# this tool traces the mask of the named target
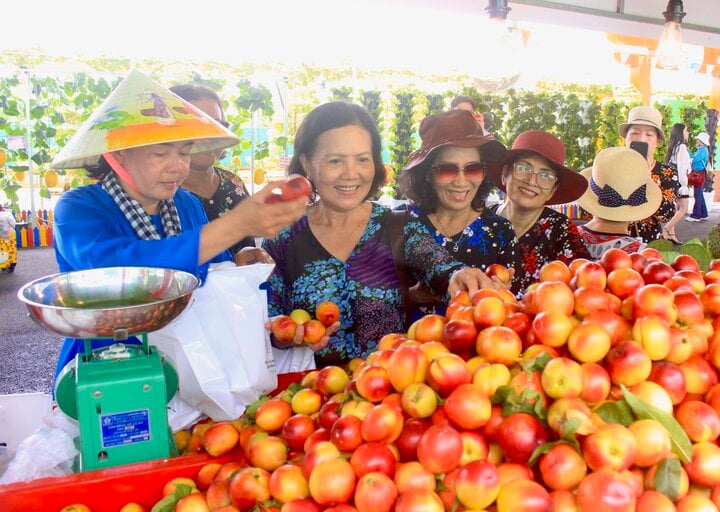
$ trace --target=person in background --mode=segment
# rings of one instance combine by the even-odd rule
[[[641,237],[644,242],[648,243],[661,237],[662,233],[662,223],[670,221],[675,213],[679,184],[676,174],[671,167],[662,162],[655,160],[654,154],[660,141],[664,140],[665,136],[662,128],[662,114],[652,106],[636,106],[629,111],[627,121],[619,125],[619,134],[624,138],[626,147],[631,148],[634,141],[647,142],[647,150],[646,159],[653,178],[663,192],[663,199],[657,211],[644,219],[630,223],[630,235]]]
[[[547,206],[573,202],[584,193],[587,187],[587,179],[564,164],[566,152],[564,144],[556,137],[541,130],[530,130],[520,134],[504,157],[497,173],[490,178],[507,194],[504,201],[494,208],[497,214],[511,221],[518,240],[519,255],[522,261],[518,281],[519,290],[523,291],[533,282],[538,280],[541,267],[552,260],[559,260],[568,263],[577,258],[588,258],[589,254],[577,227],[567,216]]]
[[[591,167],[581,172],[589,180],[589,188],[576,202],[592,215],[592,219],[579,228],[592,259],[598,260],[606,250],[613,248],[619,248],[629,253],[641,251],[646,245],[641,238],[629,235],[629,223],[645,218],[657,209],[662,199],[662,192],[652,178],[645,158],[636,151],[622,147],[602,149],[596,156]]]
[[[14,214],[10,211],[6,209],[3,205],[0,205],[0,238],[7,240],[11,238],[11,233],[15,228],[16,224],[16,220]]]
[[[701,171],[706,174],[707,180],[707,171],[709,160],[709,153],[708,148],[710,144],[709,135],[705,132],[700,132],[696,137],[696,151],[692,154],[691,169],[694,171]],[[691,222],[700,222],[708,219],[708,211],[704,196],[703,186],[693,187],[694,204],[692,213],[685,220]]]
[[[419,132],[422,143],[421,148],[410,156],[398,179],[401,190],[411,201],[409,207],[410,216],[423,224],[434,237],[436,242],[464,264],[486,270],[490,264],[498,263],[511,269],[519,268],[515,233],[510,222],[485,208],[485,200],[494,184],[486,177],[488,166],[497,165],[507,150],[503,145],[483,135],[482,129],[469,112],[462,110],[452,110],[428,116],[421,122]],[[442,313],[439,298],[427,294],[427,289],[421,285],[413,290],[414,302],[422,305],[421,314]]]
[[[672,128],[670,133],[665,161],[665,163],[675,170],[679,186],[677,198],[676,211],[675,215],[662,227],[662,237],[677,244],[682,243],[677,238],[675,231],[675,227],[679,221],[688,213],[690,192],[688,184],[688,175],[691,169],[691,165],[690,154],[686,145],[688,140],[689,134],[686,126],[682,123],[675,123]]]
[[[307,207],[305,198],[271,204],[264,203],[271,193],[272,186],[237,205],[223,216],[210,222],[198,200],[179,186],[188,174],[192,152],[215,152],[240,142],[237,137],[211,118],[138,71],[132,71],[113,91],[59,152],[51,166],[56,169],[85,168],[90,176],[99,179],[98,183],[77,188],[64,193],[56,203],[54,221],[54,249],[60,272],[129,265],[170,268],[191,273],[204,281],[210,263],[231,260],[228,248],[249,236],[271,237],[301,216]],[[66,339],[61,350],[55,377],[83,346],[83,339]],[[112,339],[92,340],[93,349],[113,344]],[[133,336],[126,343],[140,343]]]
[[[210,221],[222,216],[250,195],[240,177],[231,171],[219,168],[215,164],[222,154],[222,150],[192,153],[190,161],[190,171],[182,186],[200,200]],[[205,85],[197,83],[187,83],[170,87],[171,91],[190,103],[214,119],[226,129],[230,124],[226,121],[220,98],[214,90]],[[229,249],[236,264],[241,265],[259,262],[273,263],[266,252],[256,246],[254,237],[246,237]]]
[[[0,269],[10,273],[14,271],[17,259],[17,244],[14,236],[16,221],[13,213],[0,204]]]
[[[485,128],[485,122],[484,115],[476,111],[477,107],[475,100],[468,96],[462,95],[454,97],[451,103],[451,109],[467,110],[472,114],[476,121],[481,127],[484,136],[491,135]]]
[[[389,333],[406,331],[409,312],[404,283],[422,281],[435,295],[448,296],[463,289],[473,294],[478,288],[501,286],[478,269],[466,267],[438,245],[421,223],[408,218],[406,212],[394,212],[372,201],[386,181],[386,169],[382,161],[380,136],[374,120],[364,107],[344,101],[333,101],[314,108],[303,120],[295,136],[294,154],[286,172],[304,175],[313,183],[314,199],[305,216],[272,239],[265,240],[263,246],[275,261],[276,266],[268,281],[269,312],[271,316],[288,313],[297,308],[312,310],[320,302],[331,300],[340,307],[340,327],[331,335],[329,345],[315,353],[317,367],[346,363],[353,358],[366,356],[375,349],[379,339]],[[272,336],[272,343],[278,348],[288,346]]]

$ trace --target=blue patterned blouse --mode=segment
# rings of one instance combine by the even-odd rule
[[[341,310],[340,328],[331,338],[327,347],[315,355],[318,367],[345,363],[355,357],[364,357],[374,350],[379,339],[387,333],[403,332],[405,312],[399,277],[394,265],[390,241],[390,210],[373,203],[371,217],[359,242],[346,261],[341,261],[330,254],[313,235],[306,215],[272,239],[264,241],[263,246],[276,262],[276,267],[268,281],[269,315],[288,314],[292,309],[301,308],[313,313],[315,305],[326,300],[333,300]],[[464,266],[438,245],[424,226],[416,219],[409,218],[404,227],[404,256],[410,276],[423,282],[439,295],[445,295],[451,274]]]

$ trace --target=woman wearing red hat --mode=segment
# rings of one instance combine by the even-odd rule
[[[412,218],[420,221],[433,235],[437,243],[465,264],[485,270],[495,262],[515,270],[519,261],[514,231],[510,222],[485,208],[485,201],[493,184],[486,176],[489,168],[496,164],[506,152],[505,146],[485,134],[470,112],[460,109],[456,109],[428,116],[422,122],[419,129],[422,147],[411,155],[399,178],[402,191],[411,201],[408,209]],[[417,287],[413,292],[417,302],[424,303],[421,311],[425,314],[435,312],[439,303],[431,297],[420,297],[422,291]]]
[[[520,133],[502,161],[501,171],[491,176],[499,188],[506,192],[505,201],[497,207],[497,213],[511,221],[517,236],[522,263],[522,269],[518,278],[521,291],[539,278],[539,272],[543,265],[555,259],[567,263],[577,258],[589,258],[589,253],[577,228],[568,217],[546,206],[573,202],[583,194],[588,185],[587,180],[577,172],[565,166],[565,145],[556,137],[539,129]]]
[[[333,300],[340,308],[340,327],[331,336],[327,346],[315,353],[317,367],[343,364],[356,357],[363,357],[376,348],[379,339],[386,334],[405,331],[408,310],[406,277],[421,281],[439,296],[461,290],[475,291],[479,288],[493,286],[493,281],[479,269],[467,267],[437,245],[425,228],[402,213],[392,212],[371,200],[385,183],[386,173],[381,154],[381,139],[375,122],[365,107],[344,101],[334,101],[317,106],[304,119],[295,136],[293,157],[287,171],[307,176],[313,184],[313,200],[306,215],[271,239],[264,241],[263,246],[275,261],[276,266],[268,281],[268,299],[270,316],[286,313],[298,308],[312,310],[322,301]],[[279,348],[291,346],[273,338],[274,345]]]

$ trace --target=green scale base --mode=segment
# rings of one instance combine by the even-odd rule
[[[63,370],[57,381],[55,392],[58,405],[65,414],[78,420],[80,432],[79,443],[81,471],[100,469],[177,455],[173,435],[167,422],[167,403],[178,389],[178,378],[175,369],[155,347],[116,344],[110,347],[94,350],[89,361],[85,354],[78,354],[75,361]]]

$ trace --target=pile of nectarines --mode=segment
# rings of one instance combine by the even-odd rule
[[[509,291],[482,290],[470,296],[462,291],[453,297],[444,316],[428,314],[415,322],[406,333],[387,333],[367,359],[351,361],[346,368],[332,366],[306,373],[298,389],[262,401],[251,418],[200,427],[187,438],[187,451],[234,454],[232,462],[204,467],[196,480],[197,494],[204,495],[207,508],[183,508],[181,497],[176,510],[229,510],[371,512],[480,511],[717,511],[720,506],[720,389],[720,260],[703,273],[691,256],[681,255],[668,265],[655,250],[647,249],[637,255],[611,249],[598,261],[551,262],[541,269],[539,278],[518,301]]]

